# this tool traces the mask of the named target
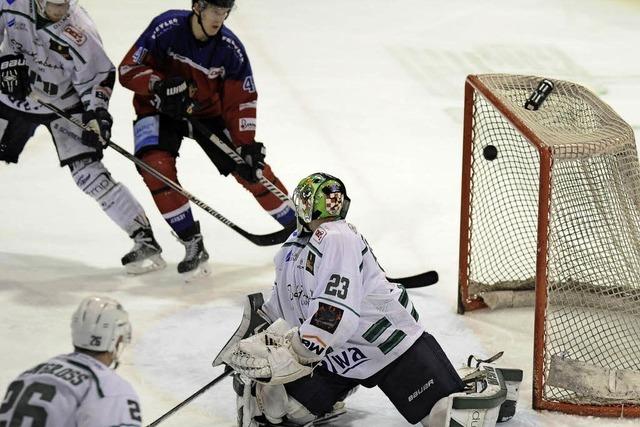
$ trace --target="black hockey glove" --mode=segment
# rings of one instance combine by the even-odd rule
[[[82,143],[88,146],[96,148],[103,148],[108,145],[111,135],[111,129],[113,122],[112,117],[106,109],[102,108],[97,108],[94,110],[85,111],[82,118],[85,125],[88,129],[83,131],[82,138]]]
[[[29,69],[22,54],[11,54],[0,57],[0,89],[2,93],[21,101],[25,100],[31,91],[29,73]]]
[[[266,154],[266,148],[261,142],[254,142],[238,147],[236,151],[245,162],[246,164],[238,165],[237,170],[238,174],[244,179],[250,182],[254,183],[258,181],[265,166],[264,161]]]
[[[174,77],[166,80],[155,83],[153,87],[154,98],[152,103],[156,109],[165,114],[177,118],[183,117],[189,114],[189,111],[192,107],[192,102],[189,96],[189,86],[185,80],[181,77]]]

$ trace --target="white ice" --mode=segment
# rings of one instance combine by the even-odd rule
[[[436,286],[410,292],[425,325],[457,364],[470,353],[488,354],[505,349],[503,364],[524,369],[525,376],[516,417],[505,426],[632,426],[639,421],[580,417],[531,410],[533,312],[527,309],[456,314],[463,87],[466,74],[492,72],[532,74],[575,81],[592,88],[637,130],[640,123],[640,62],[638,55],[640,3],[630,0],[435,1],[427,0],[239,0],[227,24],[240,36],[248,50],[260,94],[258,138],[268,146],[268,161],[290,190],[303,175],[322,170],[343,178],[353,201],[349,218],[364,233],[391,277],[409,275],[428,269],[438,269],[441,279]],[[156,210],[149,193],[131,163],[113,151],[105,152],[105,163],[117,179],[125,183],[145,206],[169,265],[166,270],[140,277],[127,277],[119,264],[119,258],[132,243],[101,211],[95,202],[77,190],[67,170],[59,168],[49,136],[41,128],[25,149],[18,166],[0,164],[0,394],[18,373],[53,355],[70,350],[69,316],[81,298],[90,294],[108,294],[120,300],[130,312],[135,340],[125,353],[121,374],[131,381],[140,394],[146,423],[153,421],[220,373],[209,364],[240,321],[243,294],[270,288],[273,275],[271,261],[276,247],[256,247],[195,206],[212,259],[213,275],[203,283],[183,285],[174,268],[184,252]],[[181,181],[185,188],[246,229],[256,233],[275,231],[277,226],[235,181],[220,177],[194,142],[184,141],[178,166]],[[79,0],[93,16],[112,60],[117,64],[151,19],[166,8],[189,8],[189,0]],[[169,418],[163,426],[234,426],[234,397],[227,379]],[[362,390],[348,400],[349,412],[337,425],[367,427],[408,425],[378,390]],[[117,86],[111,105],[115,120],[113,140],[131,151],[133,111],[130,92]]]

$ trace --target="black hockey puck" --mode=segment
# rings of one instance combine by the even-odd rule
[[[498,152],[497,148],[493,145],[486,145],[483,150],[483,154],[484,158],[490,161],[492,161],[496,159],[498,154]]]

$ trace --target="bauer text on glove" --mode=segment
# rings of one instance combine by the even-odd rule
[[[181,77],[173,77],[171,78],[154,83],[153,88],[154,98],[152,103],[156,109],[165,114],[177,118],[184,117],[190,114],[193,104],[189,94],[189,86],[185,80]]]
[[[0,57],[0,91],[4,94],[12,97],[18,100],[25,100],[31,91],[29,73],[29,69],[22,54],[11,54]]]

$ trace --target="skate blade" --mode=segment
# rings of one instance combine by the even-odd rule
[[[190,283],[198,281],[206,277],[211,275],[211,268],[208,262],[204,262],[199,264],[197,268],[189,272],[181,273],[185,283]]]
[[[147,273],[154,271],[160,270],[166,267],[166,263],[161,256],[162,255],[157,254],[150,257],[144,260],[138,261],[131,263],[125,265],[125,269],[128,274],[133,275],[139,275]]]

